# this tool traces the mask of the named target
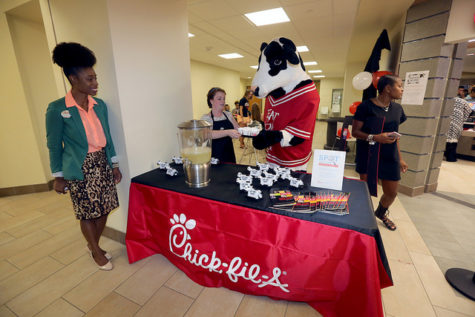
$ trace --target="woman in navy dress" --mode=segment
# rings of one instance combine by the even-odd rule
[[[398,186],[400,178],[400,172],[406,172],[408,167],[404,160],[402,160],[399,148],[399,136],[397,133],[400,124],[407,120],[401,104],[393,102],[394,99],[400,99],[403,93],[402,82],[400,78],[396,76],[387,75],[380,78],[378,85],[378,96],[365,101],[359,105],[354,116],[352,133],[357,139],[356,162],[356,170],[360,175],[360,180],[368,181],[368,169],[373,168],[377,168],[377,175],[381,182],[383,193],[378,206],[375,212],[376,217],[383,221],[386,227],[391,230],[395,230],[396,226],[388,217],[388,209],[395,199],[397,195]],[[368,166],[368,154],[373,146],[379,146],[379,157],[377,163],[378,166]],[[382,123],[382,128],[376,133],[374,125],[378,122]]]

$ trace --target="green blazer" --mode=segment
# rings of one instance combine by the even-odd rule
[[[63,175],[66,180],[83,180],[82,165],[86,157],[88,150],[88,145],[86,133],[77,107],[66,107],[65,98],[63,97],[49,104],[46,113],[46,129],[47,145],[49,150],[50,166],[52,173],[63,171]],[[105,151],[109,165],[112,166],[111,158],[116,155],[111,136],[109,127],[107,107],[103,100],[94,97],[97,103],[93,108],[103,128],[106,140]]]

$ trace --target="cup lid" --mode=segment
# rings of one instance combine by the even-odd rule
[[[210,128],[212,125],[208,122],[204,120],[190,120],[188,121],[187,121],[180,123],[177,127],[181,129],[193,129],[206,128]]]

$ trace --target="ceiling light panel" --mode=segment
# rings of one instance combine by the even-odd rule
[[[257,12],[247,13],[245,15],[251,22],[257,26],[269,25],[274,24],[287,22],[291,21],[281,6],[280,8],[271,9]]]
[[[308,70],[308,73],[322,73],[322,70]]]
[[[305,67],[306,66],[310,66],[317,65],[317,62],[315,61],[311,61],[307,62],[304,62]]]
[[[312,77],[314,78],[325,78],[325,75],[316,75],[314,76]]]
[[[298,46],[296,47],[298,52],[308,52],[309,50],[307,46],[303,45],[304,46]]]
[[[191,33],[188,33],[188,38],[194,37],[195,35]]]
[[[237,53],[229,53],[227,54],[223,54],[217,55],[220,57],[226,59],[232,59],[241,58],[245,57]]]
[[[252,65],[254,66],[250,66],[250,68],[257,69],[258,67],[258,65]]]

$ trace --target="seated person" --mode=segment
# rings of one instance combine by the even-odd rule
[[[261,114],[260,109],[257,103],[254,103],[251,107],[251,123],[247,126],[252,127],[258,127],[261,131],[264,127],[264,123],[263,123]]]
[[[233,138],[239,138],[241,135],[237,130],[239,126],[230,112],[225,111],[225,91],[218,87],[210,89],[207,95],[207,103],[211,111],[200,118],[212,124],[212,157],[217,158],[222,162],[236,163],[236,161],[232,139]]]

